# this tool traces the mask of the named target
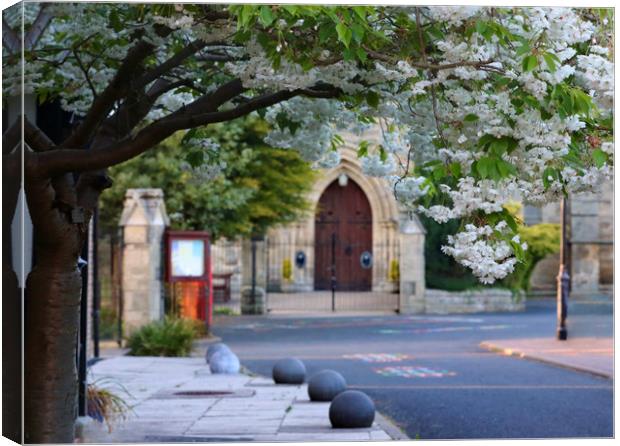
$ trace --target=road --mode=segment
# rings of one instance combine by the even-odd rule
[[[249,316],[217,318],[214,331],[239,355],[242,363],[254,373],[270,376],[273,364],[279,358],[294,356],[304,360],[309,376],[322,369],[333,369],[342,373],[350,387],[364,391],[375,401],[377,409],[398,425],[410,438],[435,439],[613,437],[613,381],[595,376],[518,358],[503,356],[482,350],[478,343],[488,339],[555,336],[555,315],[552,301],[529,303],[527,312],[515,314],[488,314],[437,316],[412,316],[396,315],[344,317]],[[606,336],[612,333],[612,316],[586,315],[568,317],[569,336],[584,332],[594,336]]]

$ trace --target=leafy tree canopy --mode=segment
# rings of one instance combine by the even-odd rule
[[[25,93],[34,92],[41,98],[60,97],[64,107],[82,118],[79,126],[58,148],[27,156],[27,166],[36,167],[38,177],[100,169],[131,159],[179,131],[200,128],[258,112],[273,126],[264,140],[271,146],[297,150],[307,160],[333,165],[338,162],[337,149],[345,132],[379,136],[360,139],[359,152],[366,173],[389,179],[402,204],[441,223],[458,218],[468,223],[442,248],[486,284],[507,276],[524,257],[524,244],[518,241],[516,224],[502,205],[517,195],[527,203],[539,204],[558,199],[563,194],[592,190],[611,176],[613,161],[613,10],[586,8],[430,7],[166,4],[26,3]],[[5,94],[14,94],[20,89],[19,39],[10,30],[4,34]],[[21,15],[9,10],[4,15],[9,27],[17,27]],[[78,150],[88,143],[94,150]]]
[[[232,238],[264,233],[271,226],[292,221],[309,207],[305,194],[311,186],[315,173],[310,164],[301,159],[298,152],[269,147],[262,142],[262,137],[268,131],[264,120],[246,118],[210,127],[201,133],[198,147],[190,145],[191,149],[182,143],[183,135],[177,134],[169,138],[156,148],[109,170],[115,184],[101,195],[101,220],[106,231],[116,231],[125,193],[128,188],[146,188],[155,187],[163,189],[167,211],[171,219],[171,227],[178,229],[206,230],[211,233],[214,240],[220,237]],[[222,150],[211,150],[217,146]]]

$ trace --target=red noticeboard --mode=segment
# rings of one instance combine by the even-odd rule
[[[213,301],[209,233],[205,231],[168,230],[165,235],[166,247],[166,280],[171,283],[178,282],[183,282],[187,285],[186,289],[196,297],[198,304],[197,310],[183,316],[196,317],[205,321],[207,327],[211,327]]]

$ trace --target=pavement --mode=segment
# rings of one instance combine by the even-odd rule
[[[484,341],[480,344],[482,348],[505,355],[538,361],[557,366],[592,374],[613,380],[614,372],[614,361],[613,338],[582,337],[563,341],[547,338],[511,339],[492,340]]]
[[[335,429],[331,427],[328,415],[330,403],[309,402],[306,385],[277,385],[265,377],[247,374],[227,375],[211,374],[203,357],[173,358],[117,356],[101,360],[90,367],[89,382],[98,382],[124,399],[132,409],[127,420],[116,422],[110,432],[105,425],[88,418],[80,421],[79,442],[89,443],[176,442],[319,441],[389,440],[407,438],[400,430],[378,413],[371,428],[349,429]]]

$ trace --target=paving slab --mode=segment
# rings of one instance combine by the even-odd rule
[[[406,438],[399,429],[377,414],[377,421],[368,429],[335,429],[331,427],[328,415],[329,403],[308,401],[307,385],[276,385],[269,378],[245,375],[212,375],[203,358],[161,358],[116,356],[98,362],[91,367],[90,380],[120,384],[127,392],[119,395],[133,408],[129,418],[117,424],[110,433],[103,424],[95,422],[85,424],[78,442],[92,443],[164,442],[299,441],[347,441],[401,439]],[[200,392],[229,392],[206,395],[196,395]],[[183,396],[177,392],[191,392]],[[110,386],[111,391],[118,387]]]
[[[592,374],[613,380],[614,372],[614,354],[613,337],[579,337],[561,341],[549,338],[511,339],[491,340],[482,342],[480,346],[485,349],[503,354],[539,361],[549,364]]]

